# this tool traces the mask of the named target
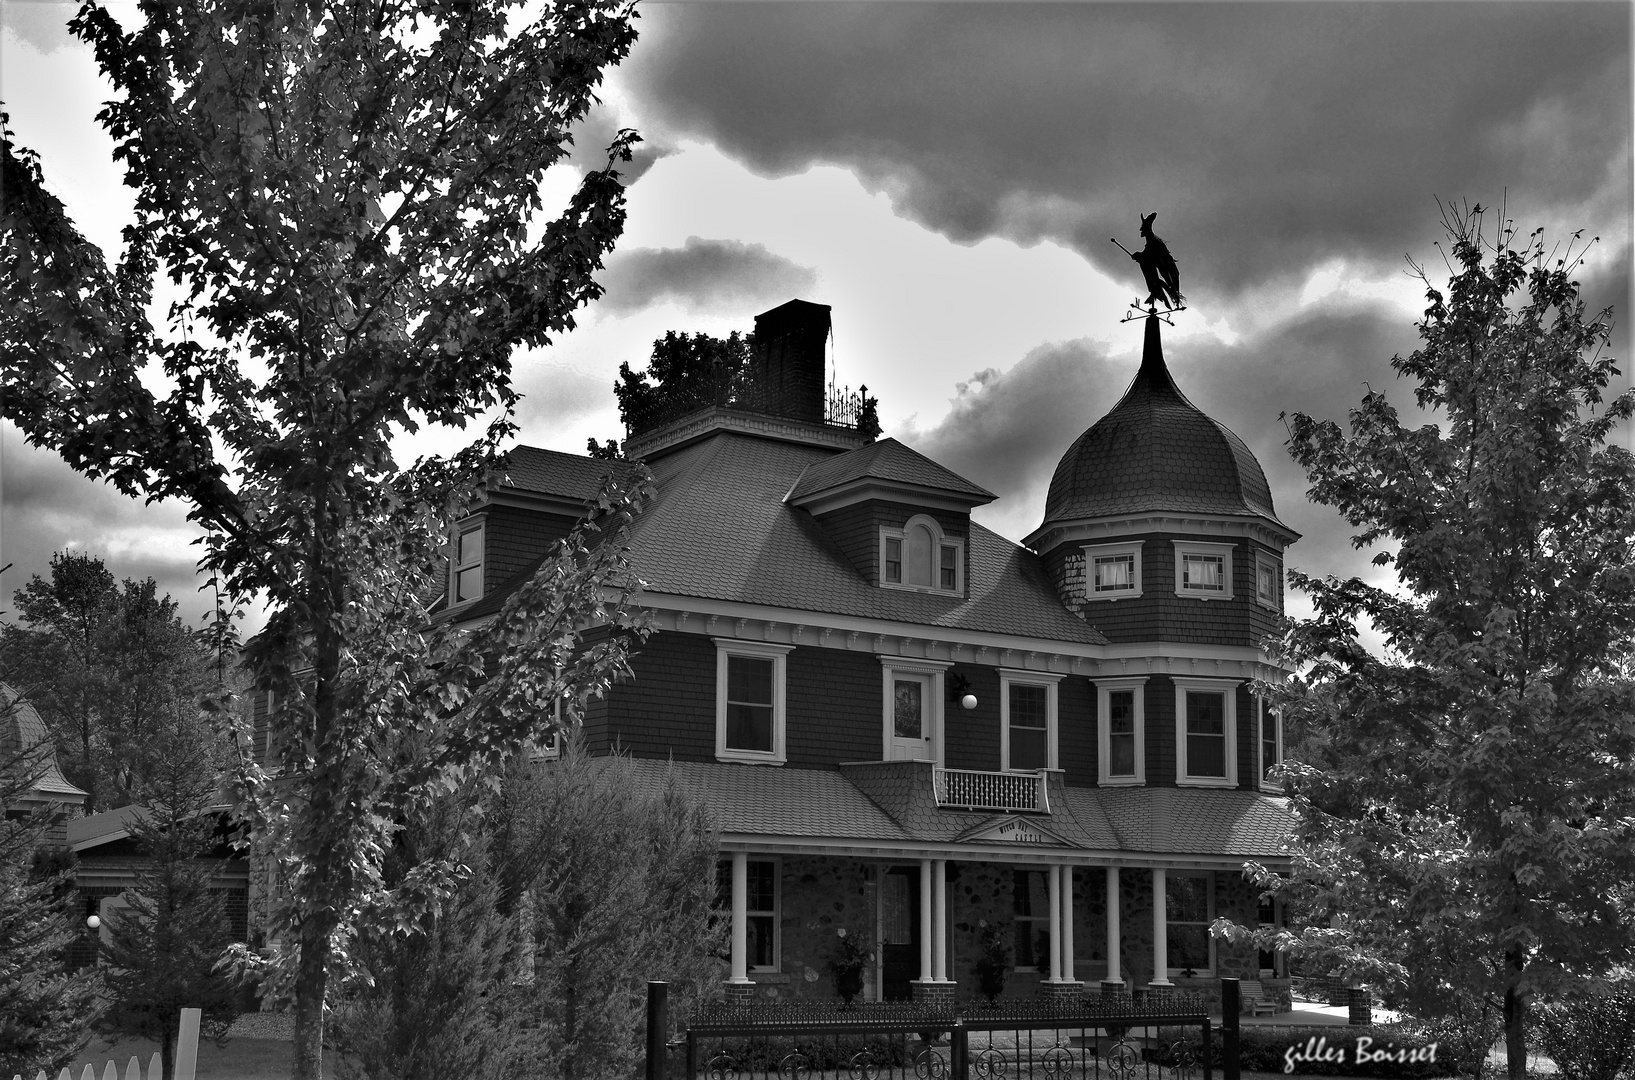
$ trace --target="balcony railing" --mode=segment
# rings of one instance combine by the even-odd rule
[[[947,769],[936,769],[934,787],[938,806],[951,808],[1049,813],[1046,772],[999,772]]]

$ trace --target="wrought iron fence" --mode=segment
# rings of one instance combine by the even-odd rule
[[[715,364],[708,372],[694,375],[684,384],[654,391],[642,399],[626,403],[625,421],[628,434],[636,434],[651,430],[706,408],[717,407],[781,416],[789,404],[763,384],[749,365],[733,368],[725,364]],[[832,426],[854,429],[871,436],[879,433],[876,401],[867,395],[865,386],[854,392],[848,387],[837,387],[831,382],[824,391],[823,423]]]
[[[1202,998],[1178,994],[1144,1003],[1120,997],[1102,1001],[1090,997],[1060,1005],[1048,1002],[953,1008],[914,1004],[708,1006],[694,1016],[686,1034],[685,1080],[1057,1080],[1208,1080],[1212,1075],[1212,1027]]]

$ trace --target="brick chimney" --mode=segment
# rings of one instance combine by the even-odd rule
[[[822,424],[825,417],[825,349],[831,326],[831,307],[795,299],[755,317],[755,340],[754,373],[766,396],[765,411],[776,416]]]

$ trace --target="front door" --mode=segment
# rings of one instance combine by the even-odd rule
[[[891,759],[933,760],[932,729],[932,675],[894,672],[892,676],[892,724],[888,748]]]
[[[881,903],[881,984],[883,1000],[910,1000],[912,992],[911,982],[920,976],[920,944],[919,867],[892,868],[882,876]]]

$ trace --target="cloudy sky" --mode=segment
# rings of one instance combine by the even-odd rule
[[[649,3],[632,58],[613,75],[579,144],[594,151],[619,127],[636,127],[647,141],[631,175],[628,230],[602,278],[608,294],[558,346],[520,360],[523,441],[581,453],[587,438],[621,436],[611,383],[622,360],[639,367],[663,332],[749,330],[754,315],[794,296],[834,306],[833,363],[839,382],[877,394],[885,430],[1002,496],[976,516],[1013,540],[1037,526],[1049,477],[1064,448],[1116,401],[1136,369],[1141,326],[1119,320],[1142,289],[1138,269],[1108,238],[1136,247],[1143,212],[1177,257],[1189,308],[1164,335],[1171,368],[1189,398],[1245,438],[1267,471],[1281,517],[1304,535],[1288,562],[1311,573],[1370,574],[1334,511],[1307,503],[1304,479],[1283,448],[1282,411],[1342,418],[1370,384],[1411,405],[1388,360],[1413,348],[1424,287],[1406,272],[1408,255],[1444,277],[1437,199],[1504,206],[1521,229],[1599,237],[1580,276],[1590,300],[1628,316],[1631,255],[1631,6],[1626,3],[785,3]],[[7,427],[2,431],[4,597],[67,545],[101,554],[117,575],[156,577],[194,613],[202,611],[182,507],[138,505],[75,475]],[[0,89],[21,142],[39,149],[50,182],[91,237],[112,250],[131,204],[92,116],[104,94],[87,49],[62,32],[70,4],[3,0]],[[575,181],[565,168],[544,183],[558,202]],[[429,437],[417,449],[455,445]]]

